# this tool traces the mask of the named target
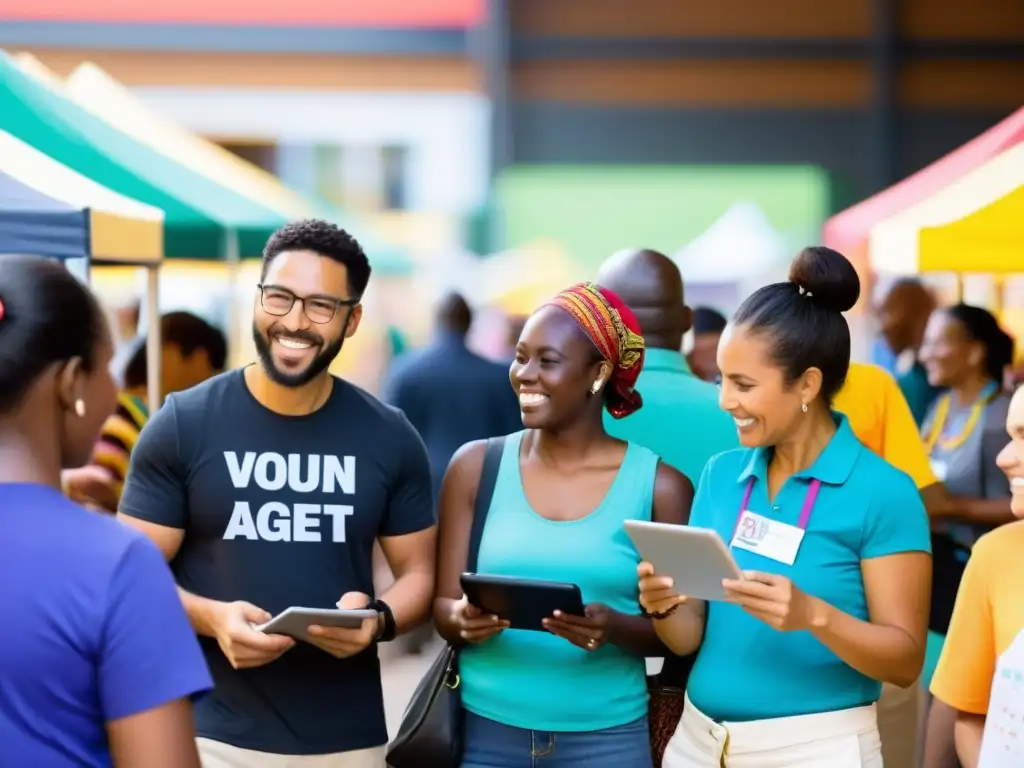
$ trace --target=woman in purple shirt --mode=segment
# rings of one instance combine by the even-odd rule
[[[107,517],[95,514],[67,500],[61,493],[61,470],[86,463],[100,428],[115,406],[115,387],[108,369],[113,349],[105,319],[93,295],[58,263],[41,258],[0,256],[0,616],[0,763],[13,766],[151,768],[199,768],[189,699],[211,688],[210,677],[162,556],[147,539]]]

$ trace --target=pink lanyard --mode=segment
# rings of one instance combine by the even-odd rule
[[[810,482],[802,507],[798,523],[798,528],[805,531],[807,527],[813,508],[821,486],[821,480],[815,479]],[[737,517],[733,533],[733,539],[735,537],[744,513],[747,509],[754,485],[755,478],[750,476],[746,489]]]

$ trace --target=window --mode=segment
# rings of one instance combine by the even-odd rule
[[[278,163],[276,143],[260,141],[239,141],[219,141],[220,146],[247,161],[272,174],[276,174]]]
[[[386,209],[393,210],[403,210],[407,208],[407,173],[409,154],[407,147],[390,146],[381,148],[381,165],[383,196],[383,204]]]

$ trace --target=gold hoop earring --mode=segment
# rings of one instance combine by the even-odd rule
[[[85,403],[83,399],[80,398],[75,401],[74,408],[76,414],[79,418],[86,416],[86,407]]]
[[[807,413],[809,409],[807,403],[802,403],[801,409],[803,413]]]

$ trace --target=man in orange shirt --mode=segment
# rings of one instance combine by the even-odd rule
[[[997,729],[985,729],[995,674],[1000,661],[1009,662],[1011,656],[1024,657],[1024,602],[1020,598],[1021,585],[1024,581],[1024,521],[1018,521],[1000,527],[980,538],[974,546],[962,579],[945,644],[931,687],[932,696],[956,709],[955,741],[957,755],[963,768],[977,768],[982,750],[983,735],[988,748],[995,748],[999,738]],[[1011,480],[1011,510],[1018,519],[1024,517],[1024,389],[1018,389],[1009,407],[1007,425],[1010,441],[996,462]]]

